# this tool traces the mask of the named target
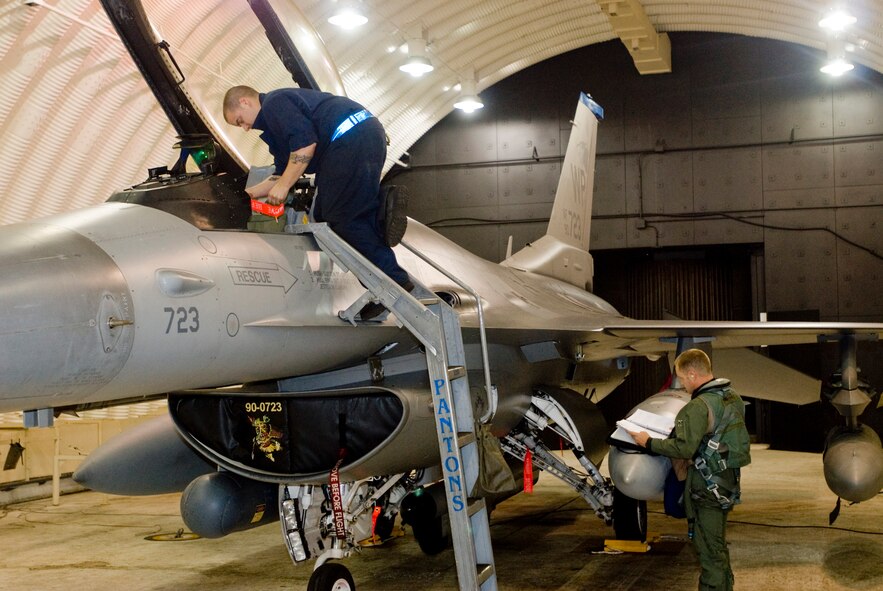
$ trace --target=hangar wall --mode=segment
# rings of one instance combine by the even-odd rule
[[[2,464],[0,471],[0,507],[5,503],[50,496],[52,488],[51,479],[58,461],[58,475],[64,478],[70,475],[86,457],[100,445],[112,437],[143,422],[167,413],[167,402],[162,399],[56,416],[53,428],[24,428],[21,412],[0,413],[0,460]],[[65,490],[75,490],[80,486],[67,481]],[[29,489],[16,487],[30,483],[39,485]]]
[[[607,115],[600,126],[592,230],[592,250],[751,243],[763,245],[763,288],[758,305],[761,311],[817,311],[819,320],[866,321],[883,319],[883,236],[877,223],[883,223],[883,75],[860,67],[836,80],[817,71],[823,55],[801,46],[769,40],[727,35],[673,33],[673,74],[639,77],[619,41],[591,46],[557,57],[513,76],[482,92],[485,108],[471,115],[454,111],[410,149],[410,170],[390,173],[388,180],[409,186],[412,196],[411,215],[486,258],[501,260],[510,234],[516,248],[544,233],[579,90],[586,90],[604,107]]]

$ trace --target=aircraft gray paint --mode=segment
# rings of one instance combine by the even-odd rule
[[[227,172],[158,175],[98,206],[0,228],[0,264],[6,270],[0,319],[0,410],[62,408],[170,393],[171,415],[128,432],[93,453],[75,477],[95,489],[127,495],[184,490],[181,513],[192,530],[212,538],[295,514],[300,532],[282,528],[294,562],[318,557],[318,562],[350,554],[354,542],[370,534],[372,506],[377,503],[388,526],[401,508],[427,552],[443,548],[444,489],[437,484],[439,456],[426,361],[415,339],[391,317],[382,322],[351,324],[337,315],[365,293],[355,276],[338,268],[310,234],[245,232],[244,174],[237,175],[221,136],[216,138],[224,149],[219,160]],[[855,372],[855,339],[876,337],[883,324],[636,321],[625,317],[591,292],[592,260],[588,252],[597,125],[591,101],[583,95],[579,103],[547,234],[498,265],[481,259],[412,220],[404,240],[411,248],[437,263],[479,294],[486,326],[491,389],[473,388],[475,411],[509,456],[514,473],[529,448],[537,465],[571,485],[602,519],[635,526],[633,507],[614,511],[613,485],[597,471],[607,451],[607,426],[587,392],[600,400],[626,378],[631,356],[661,356],[675,350],[677,339],[707,337],[716,349],[765,344],[812,343],[822,335],[843,343],[842,384],[833,401],[848,421],[833,437],[825,461],[826,477],[834,492],[850,500],[867,500],[883,485],[883,451],[875,434],[857,423],[867,401]],[[405,248],[397,248],[398,260],[423,287],[450,299],[461,321],[471,384],[484,382],[477,301],[470,293]],[[619,454],[611,471],[636,498],[654,498],[666,461],[639,454]],[[335,539],[332,512],[322,503],[345,430],[353,449],[340,469],[351,528],[347,540]],[[560,435],[582,469],[569,468],[548,451],[542,436]],[[675,414],[684,396],[669,391],[643,403]],[[188,109],[166,109],[177,125],[192,133],[191,121],[173,117],[200,111],[192,104]],[[497,502],[519,491],[520,477],[514,486],[491,497]],[[105,0],[119,11],[137,3]],[[268,419],[285,413],[285,427]]]

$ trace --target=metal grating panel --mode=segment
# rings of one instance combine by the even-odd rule
[[[625,159],[621,156],[611,156],[605,157],[601,156],[596,159],[594,185],[593,216],[616,215],[622,215],[626,212],[625,195]]]
[[[834,136],[857,136],[883,133],[883,115],[880,110],[881,95],[881,89],[863,77],[852,77],[837,85],[834,92],[833,110],[834,130]]]
[[[749,72],[743,77],[734,74],[730,60],[726,63],[715,62],[713,57],[706,56],[696,61],[693,73],[694,87],[692,93],[692,116],[693,134],[696,145],[711,146],[758,143],[761,138],[761,85]],[[716,71],[725,72],[726,76],[722,80],[720,74],[710,73],[712,69]]]
[[[663,154],[649,154],[636,158],[630,158],[626,172],[628,185],[636,188],[640,187],[643,198],[641,203],[640,194],[628,194],[629,212],[643,211],[644,215],[661,214],[681,214],[693,211],[693,169],[692,154],[687,152]]]
[[[764,172],[763,187],[765,191],[772,191],[792,189],[805,189],[834,186],[833,161],[833,150],[831,146],[799,146],[789,147],[779,146],[763,148],[763,168]]]
[[[840,206],[879,205],[883,204],[883,192],[879,186],[870,186],[838,187],[836,190],[836,204]]]
[[[835,191],[833,187],[814,188],[787,190],[768,190],[764,192],[764,209],[792,209],[833,207],[835,203]]]
[[[762,178],[761,153],[760,148],[740,148],[736,149],[695,152],[693,159],[693,171],[695,175],[694,198],[696,212],[717,211],[750,210],[761,209],[763,204],[761,176]]]
[[[655,247],[682,246],[690,246],[694,244],[694,227],[696,222],[691,221],[679,221],[653,222],[649,225],[651,230],[655,228],[656,238]]]
[[[455,211],[459,209],[493,206],[498,205],[497,196],[497,169],[493,167],[471,167],[451,170],[445,177],[443,188],[438,192],[439,206]]]
[[[474,120],[465,119],[461,114],[456,113],[449,116],[439,128],[436,139],[436,151],[435,164],[488,162],[498,160],[496,133],[496,122],[478,119]]]
[[[838,145],[834,151],[834,169],[836,173],[836,182],[838,186],[872,185],[880,185],[883,181],[883,141],[879,140],[849,143]]]
[[[504,166],[498,169],[498,177],[500,200],[500,204],[552,203],[554,198],[560,174],[560,166],[558,162],[545,162],[534,164],[522,164],[510,166]]]
[[[395,177],[391,182],[395,184],[402,184],[408,187],[409,193],[408,215],[412,216],[432,210],[445,209],[449,206],[446,199],[447,193],[440,199],[437,186],[437,179],[438,171],[431,169],[416,169]]]
[[[859,313],[873,317],[883,315],[883,300],[880,296],[883,291],[883,261],[862,250],[844,242],[839,242],[837,248],[838,287],[840,302],[840,315],[851,316]],[[837,209],[836,214],[837,232],[850,240],[875,251],[878,255],[883,254],[883,219],[878,208],[855,207]]]
[[[817,72],[817,67],[809,68],[805,65],[795,66],[796,69],[789,72],[781,72],[777,69],[763,80],[761,108],[763,113],[762,128],[763,142],[777,142],[832,137],[832,102],[830,88]]]
[[[695,220],[694,225],[694,238],[696,244],[724,244],[747,243],[762,243],[764,239],[764,230],[760,227],[732,220],[714,220]],[[751,221],[761,221],[756,218]]]
[[[625,146],[627,151],[652,150],[662,145],[668,148],[678,148],[689,147],[692,141],[691,120],[691,107],[689,87],[689,78],[685,75],[673,74],[671,78],[641,78],[640,88],[629,89],[625,98]]]
[[[626,219],[620,218],[607,220],[593,220],[590,250],[593,252],[606,249],[622,249],[627,247],[627,230],[628,224]]]
[[[561,152],[557,119],[539,120],[535,119],[528,121],[503,119],[500,122],[497,134],[499,159],[504,161],[519,159],[544,158],[559,156]]]
[[[775,226],[804,229],[800,231],[765,230],[765,236],[767,303],[769,311],[790,310],[819,310],[822,319],[837,318],[838,311],[836,239],[828,233],[808,230],[815,227],[835,228],[835,218],[833,210],[808,210],[804,211],[768,212],[765,217],[766,223]]]
[[[436,157],[437,147],[437,139],[440,134],[436,132],[440,127],[433,131],[433,133],[429,133],[420,138],[408,151],[408,164],[411,166],[422,166],[433,165],[437,163]]]

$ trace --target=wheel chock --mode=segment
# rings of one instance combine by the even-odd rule
[[[632,540],[606,539],[604,543],[604,552],[645,553],[651,550],[651,544],[657,542],[661,539],[659,535],[655,534],[648,534],[646,541]]]

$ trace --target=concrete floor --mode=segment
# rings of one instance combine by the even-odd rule
[[[285,551],[277,524],[220,539],[168,542],[145,541],[145,536],[177,530],[183,526],[178,511],[178,495],[134,498],[88,492],[64,496],[58,508],[46,500],[11,505],[0,510],[0,590],[40,589],[44,591],[161,590],[305,590],[311,567],[294,567]],[[834,528],[826,524],[835,499],[825,486],[820,455],[773,451],[754,446],[754,463],[743,471],[743,502],[732,514],[728,532],[737,590],[883,590],[883,497],[843,509]],[[543,475],[533,495],[521,495],[499,506],[491,519],[500,590],[632,589],[646,591],[696,588],[699,568],[691,546],[685,542],[686,523],[664,516],[658,504],[650,504],[650,529],[667,537],[649,553],[638,555],[595,554],[612,534],[580,500],[554,478]],[[450,549],[435,557],[423,556],[410,534],[377,548],[368,549],[345,562],[353,574],[359,591],[380,590],[456,590],[456,574]]]

